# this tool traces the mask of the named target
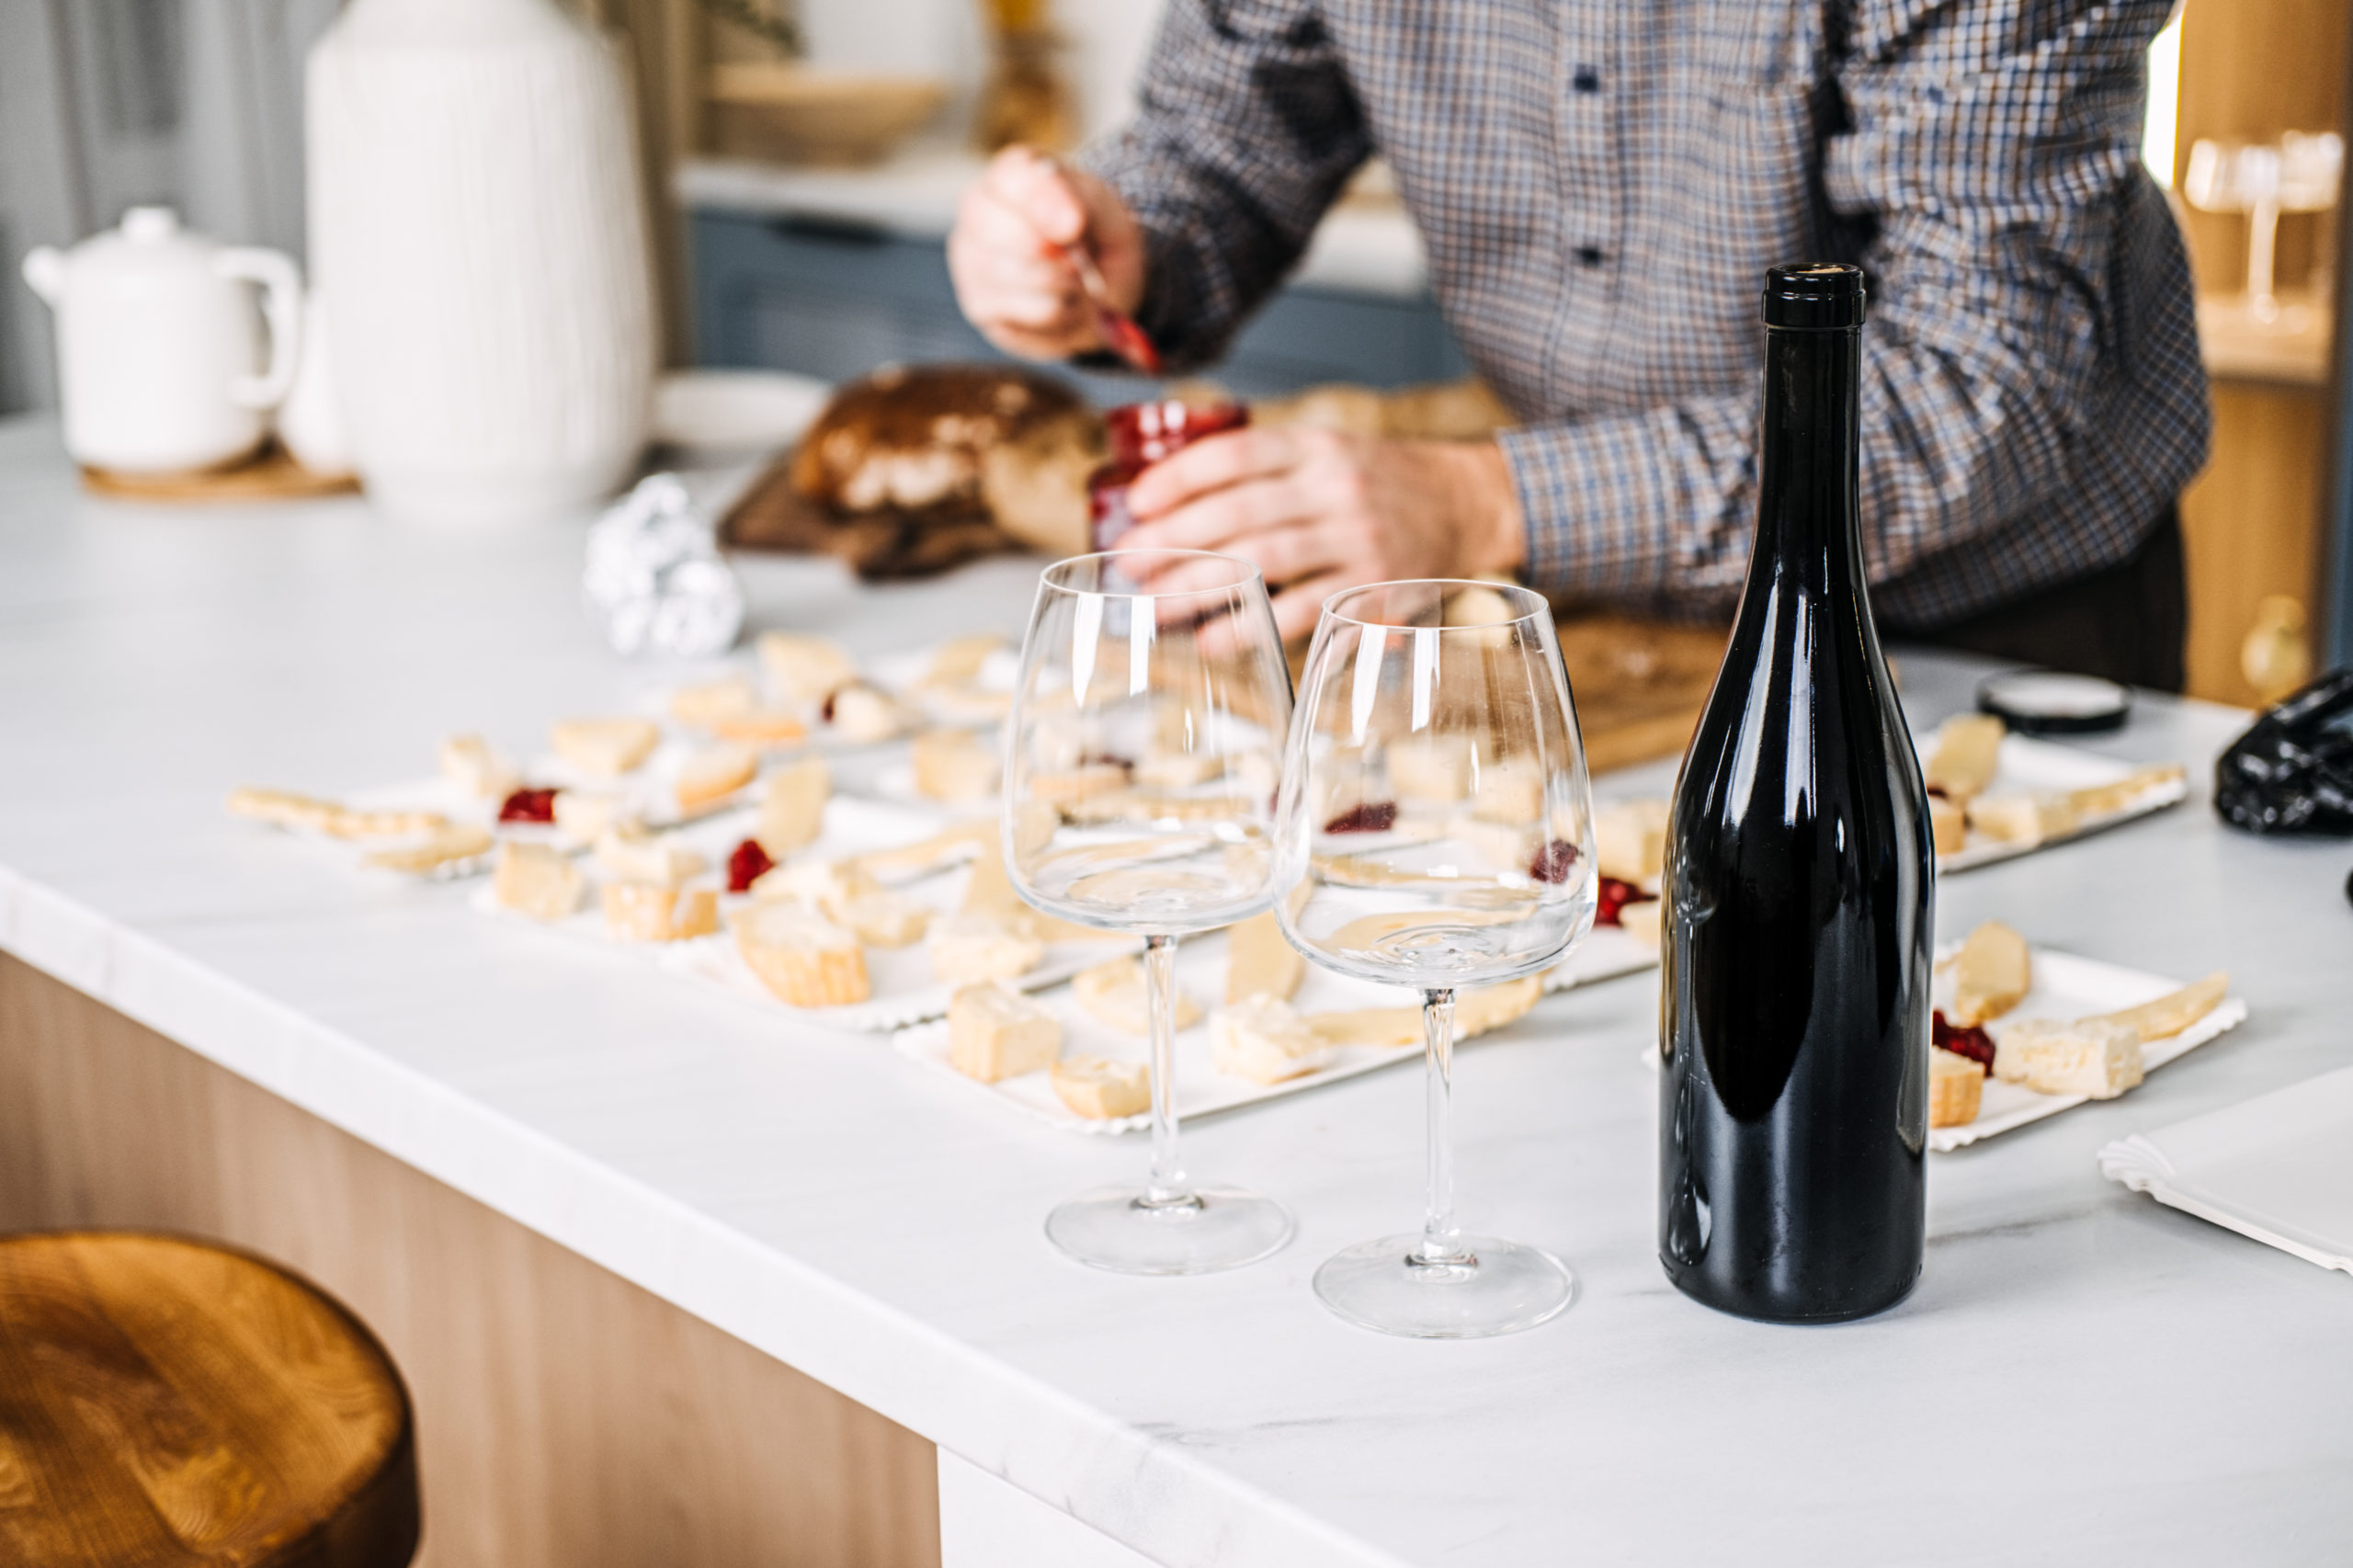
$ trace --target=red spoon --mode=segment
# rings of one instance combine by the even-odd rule
[[[1108,285],[1083,243],[1063,246],[1065,255],[1079,273],[1084,289],[1096,312],[1098,328],[1109,347],[1124,361],[1148,376],[1160,377],[1165,373],[1165,364],[1154,345],[1137,323],[1111,302]]]

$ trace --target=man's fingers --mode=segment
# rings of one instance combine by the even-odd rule
[[[1140,518],[1155,518],[1173,512],[1196,497],[1237,484],[1244,480],[1279,473],[1296,465],[1300,444],[1288,429],[1244,429],[1203,439],[1153,466],[1138,478],[1130,494],[1131,506]]]
[[[1088,222],[1086,205],[1061,165],[1025,147],[1007,148],[992,162],[984,183],[991,193],[1019,213],[1045,241],[1061,246],[1079,243],[1086,235]]]
[[[1274,596],[1272,605],[1279,631],[1286,644],[1312,635],[1319,619],[1323,602],[1348,584],[1342,573],[1324,573],[1287,587]]]

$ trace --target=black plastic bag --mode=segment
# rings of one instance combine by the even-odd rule
[[[2228,824],[2254,833],[2353,836],[2353,669],[2331,672],[2274,707],[2221,756],[2216,767],[2215,807]]]

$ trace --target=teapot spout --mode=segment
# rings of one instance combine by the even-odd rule
[[[26,255],[21,265],[22,276],[34,293],[53,309],[59,305],[63,294],[65,268],[64,256],[55,247],[44,245],[34,248]]]

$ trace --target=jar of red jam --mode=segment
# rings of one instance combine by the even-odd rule
[[[1146,468],[1204,437],[1245,426],[1250,422],[1247,405],[1232,403],[1192,404],[1171,400],[1118,406],[1105,415],[1111,458],[1088,479],[1092,546],[1097,551],[1115,549],[1119,539],[1135,525],[1128,506],[1128,489]]]

